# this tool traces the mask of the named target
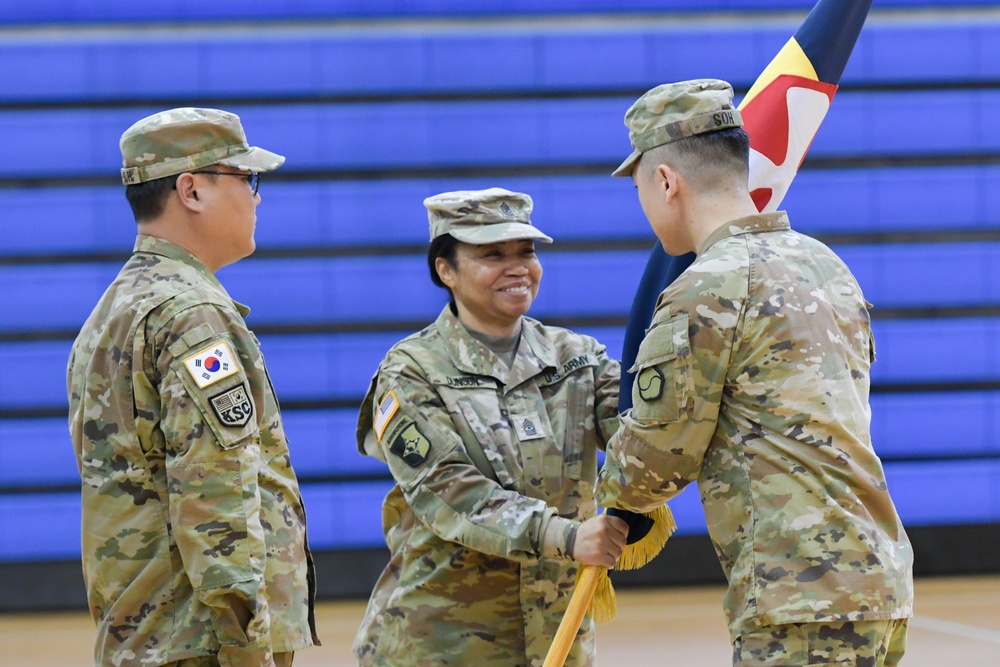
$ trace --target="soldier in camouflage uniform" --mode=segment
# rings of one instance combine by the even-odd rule
[[[747,189],[749,143],[728,84],[714,79],[661,85],[642,96],[624,117],[635,151],[614,174],[633,177],[646,216],[668,254],[697,253],[697,259],[662,295],[635,362],[634,407],[623,415],[599,476],[598,503],[647,513],[697,480],[712,541],[730,585],[724,603],[734,649],[734,665],[895,665],[904,651],[906,620],[912,613],[912,549],[887,491],[885,474],[870,442],[869,369],[875,353],[866,301],[851,272],[831,250],[814,239],[791,230],[785,212],[758,214]]]
[[[533,241],[552,241],[530,223],[532,202],[529,196],[495,188],[445,193],[426,199],[432,239],[428,257],[432,280],[453,297],[433,324],[396,344],[381,363],[359,413],[358,438],[360,452],[387,462],[396,484],[383,503],[383,527],[392,558],[375,587],[353,649],[360,665],[516,667],[541,666],[566,608],[579,563],[612,566],[624,547],[628,527],[621,519],[595,515],[596,454],[616,429],[619,366],[595,339],[541,323],[524,315],[536,295],[541,272]],[[593,622],[586,620],[566,664],[576,666],[594,664]]]
[[[285,158],[248,144],[237,116],[218,110],[185,108],[162,112],[139,121],[121,136],[122,176],[139,230],[133,254],[101,299],[74,342],[68,368],[69,424],[82,480],[82,555],[90,609],[97,626],[95,665],[279,666],[291,664],[293,652],[316,644],[313,617],[313,569],[307,544],[305,515],[276,400],[257,341],[243,321],[249,310],[232,300],[213,274],[221,267],[252,253],[259,173],[278,168]]]

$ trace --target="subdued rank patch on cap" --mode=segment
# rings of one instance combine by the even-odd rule
[[[546,437],[546,432],[537,412],[531,412],[523,414],[511,414],[510,418],[520,441],[524,441]]]
[[[399,431],[390,446],[390,451],[401,458],[411,467],[417,467],[425,461],[431,450],[431,444],[414,422],[410,422],[407,426]]]
[[[740,113],[733,103],[733,90],[729,83],[716,79],[700,79],[659,85],[645,93],[626,111],[624,122],[629,131],[629,138],[634,150],[611,175],[619,177],[629,177],[642,153],[658,146],[696,135],[743,126]]]
[[[216,382],[237,372],[240,367],[234,362],[232,354],[226,342],[220,341],[202,350],[197,353],[186,358],[183,363],[197,384],[199,388],[204,388]]]
[[[639,391],[639,395],[642,400],[649,402],[657,400],[662,396],[664,387],[664,375],[657,366],[644,368],[636,378],[636,385]]]
[[[241,383],[235,387],[210,397],[210,403],[214,412],[223,425],[233,427],[241,427],[246,425],[253,416],[254,408],[245,383]]]
[[[373,426],[377,437],[377,441],[380,442],[385,431],[391,420],[396,413],[399,407],[399,403],[393,391],[389,390],[377,408]]]
[[[495,243],[516,240],[536,240],[550,244],[552,239],[533,226],[530,217],[533,207],[533,200],[529,195],[496,187],[482,190],[445,192],[426,198],[423,203],[427,210],[431,240],[448,233],[459,241],[472,244]]]

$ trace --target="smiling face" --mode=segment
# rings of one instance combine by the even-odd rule
[[[456,304],[460,321],[473,330],[499,337],[511,336],[519,330],[522,315],[526,313],[537,295],[542,269],[531,240],[515,240],[481,245],[459,243],[456,252],[456,263],[454,267],[442,258],[437,258],[435,266],[442,281],[450,289]]]

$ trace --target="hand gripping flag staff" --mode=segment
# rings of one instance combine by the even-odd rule
[[[777,210],[806,154],[832,102],[842,74],[868,14],[872,0],[819,0],[797,31],[762,72],[739,106],[751,144],[749,183],[753,201],[762,213]],[[562,667],[584,616],[589,612],[598,623],[612,619],[616,613],[614,594],[605,568],[581,565],[574,593],[543,667]],[[654,246],[634,298],[627,323],[621,363],[623,369],[631,369],[660,293],[693,262],[695,254],[669,257],[658,243]],[[629,523],[628,543],[616,569],[633,569],[643,566],[658,554],[676,525],[666,505],[646,515],[610,508],[607,513],[619,516]],[[632,408],[633,373],[622,372],[619,413]]]

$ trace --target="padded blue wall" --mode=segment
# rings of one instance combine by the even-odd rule
[[[607,175],[630,150],[621,117],[635,96],[662,81],[707,76],[727,78],[743,93],[796,27],[812,0],[702,1],[669,3],[680,15],[654,12],[666,3],[644,0],[505,3],[519,20],[498,16],[497,3],[460,0],[373,2],[260,2],[239,7],[190,1],[98,2],[37,0],[0,5],[0,138],[0,461],[0,562],[79,557],[79,482],[67,429],[64,371],[71,339],[130,250],[135,231],[118,179],[118,136],[137,118],[160,109],[186,105],[222,106],[240,113],[251,140],[288,156],[285,168],[262,179],[256,256],[219,272],[233,297],[248,304],[282,404],[317,550],[381,546],[380,501],[390,485],[383,465],[357,455],[354,440],[355,409],[381,356],[393,342],[435,317],[445,299],[426,277],[424,197],[437,192],[498,185],[530,193],[536,201],[535,222],[557,240],[540,253],[546,273],[532,315],[595,335],[620,355],[625,315],[653,240],[630,185]],[[1000,102],[1000,18],[972,3],[879,0],[875,7],[909,8],[913,13],[872,13],[823,127],[784,204],[797,228],[823,237],[846,260],[873,303],[879,359],[873,368],[872,429],[899,510],[909,526],[1000,522],[1000,136],[993,127]],[[671,504],[684,533],[705,531],[698,496],[692,489]],[[78,22],[72,32],[44,24]]]

